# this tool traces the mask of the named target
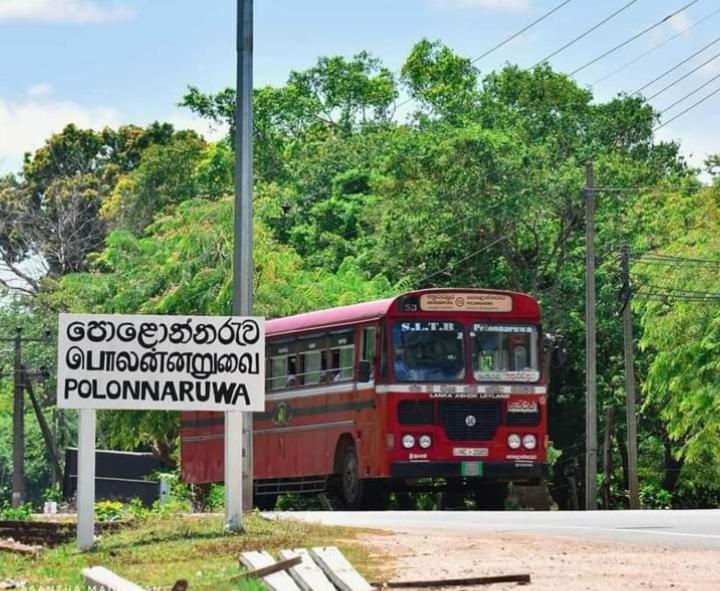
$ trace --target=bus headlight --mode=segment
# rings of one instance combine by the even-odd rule
[[[517,434],[510,434],[507,438],[507,444],[509,448],[514,450],[520,448],[521,444],[521,437]]]
[[[409,449],[415,446],[415,439],[413,435],[408,434],[404,434],[402,438],[402,445],[405,449]]]
[[[531,434],[525,434],[522,439],[522,443],[523,447],[529,450],[534,450],[537,445],[537,439],[535,435]]]
[[[419,439],[419,446],[423,449],[427,449],[431,447],[432,443],[432,439],[430,435],[422,435]]]

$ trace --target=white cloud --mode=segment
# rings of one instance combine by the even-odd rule
[[[223,125],[215,125],[207,120],[188,114],[186,110],[179,111],[167,117],[167,121],[173,125],[178,130],[183,130],[187,129],[192,130],[203,136],[206,141],[213,142],[218,141],[226,137],[228,130],[227,126]]]
[[[117,126],[120,122],[120,115],[115,109],[104,107],[85,107],[70,101],[42,101],[34,99],[24,102],[9,102],[0,98],[0,167],[0,173],[19,170],[24,153],[41,147],[48,135],[61,131],[69,122],[83,128],[101,128],[105,126]]]
[[[0,21],[50,22],[83,23],[100,23],[127,19],[133,17],[133,12],[129,7],[116,3],[101,5],[95,0],[0,0]]]
[[[693,23],[692,19],[685,14],[684,12],[680,12],[669,19],[668,23],[676,32],[680,32],[684,31],[690,27]]]
[[[52,86],[48,83],[39,83],[28,88],[27,91],[28,96],[35,97],[45,97],[52,94],[53,90]]]
[[[530,0],[433,0],[434,5],[438,7],[473,8],[496,10],[517,11],[524,11],[530,8]]]

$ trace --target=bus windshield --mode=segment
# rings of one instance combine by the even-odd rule
[[[533,326],[511,325],[504,326],[481,323],[473,323],[471,327],[470,334],[472,345],[473,371],[475,380],[479,382],[495,381],[512,382],[536,382],[539,378],[537,345],[538,339],[537,329]]]
[[[394,374],[396,382],[454,382],[461,381],[465,378],[464,330],[462,324],[446,321],[404,321],[393,324],[392,335],[394,362]]]

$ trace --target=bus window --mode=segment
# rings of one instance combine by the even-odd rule
[[[354,335],[352,330],[340,332],[331,335],[328,381],[333,382],[352,380],[354,375]]]
[[[462,325],[456,322],[440,321],[404,321],[395,323],[392,328],[393,358],[393,371],[396,382],[454,382],[463,380],[465,375],[464,332]]]
[[[472,343],[473,370],[476,381],[511,381],[534,382],[539,379],[537,345],[538,337],[537,328],[530,326],[505,326],[476,323],[471,326],[470,335]]]
[[[268,349],[267,386],[269,390],[276,390],[296,386],[298,382],[296,363],[296,356],[294,343],[288,342],[283,343],[271,343]]]
[[[299,341],[299,352],[300,372],[298,376],[299,383],[306,385],[314,385],[326,380],[325,372],[326,368],[326,355],[325,344],[326,340],[323,335],[315,335],[311,337],[303,338]]]
[[[370,362],[370,379],[374,378],[374,366],[376,342],[376,327],[365,327],[362,332],[362,349],[361,360],[368,361]]]

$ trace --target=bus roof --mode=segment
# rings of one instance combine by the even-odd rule
[[[390,312],[394,304],[398,299],[432,293],[451,293],[455,292],[470,293],[484,293],[508,295],[512,297],[515,305],[512,317],[520,316],[524,320],[540,321],[540,311],[536,300],[527,294],[516,292],[486,289],[458,288],[439,288],[409,292],[391,298],[315,311],[266,321],[266,336],[285,334],[309,330],[328,328],[374,320],[382,317]],[[501,314],[496,313],[487,315],[507,318],[507,313]]]

